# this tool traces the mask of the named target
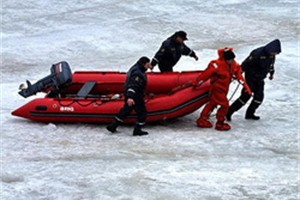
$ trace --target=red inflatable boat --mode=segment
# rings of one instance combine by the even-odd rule
[[[114,72],[99,72],[89,71],[72,73],[65,61],[52,66],[51,74],[33,85],[27,80],[28,88],[24,88],[19,92],[22,96],[27,97],[41,91],[47,92],[44,98],[38,98],[31,101],[12,112],[12,115],[40,122],[75,122],[98,123],[108,123],[112,121],[124,103],[123,88],[126,77],[126,73]],[[196,88],[193,87],[188,83],[199,75],[202,71],[189,71],[187,72],[153,73],[147,73],[148,83],[146,90],[145,100],[148,113],[147,121],[157,121],[180,117],[193,112],[199,108],[208,101],[208,91],[210,86],[209,81]],[[125,123],[132,123],[136,120],[134,111],[125,121]]]

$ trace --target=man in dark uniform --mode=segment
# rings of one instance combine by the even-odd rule
[[[281,42],[277,39],[264,46],[256,49],[252,51],[248,57],[246,58],[242,64],[242,69],[245,73],[245,79],[250,88],[253,93],[253,99],[246,112],[245,118],[252,120],[258,120],[261,118],[255,115],[255,111],[261,104],[263,100],[264,96],[264,80],[269,72],[269,79],[272,80],[274,75],[275,69],[274,71],[275,56],[281,52]],[[251,97],[245,90],[242,90],[241,96],[231,105],[226,116],[227,120],[231,121],[232,114],[237,111],[243,106],[244,106]]]
[[[137,121],[133,132],[133,136],[140,136],[149,134],[142,130],[142,126],[146,124],[145,123],[147,112],[145,105],[144,98],[144,91],[146,87],[147,83],[147,78],[145,73],[149,68],[152,69],[152,67],[150,63],[150,59],[146,57],[141,57],[135,65],[131,67],[127,74],[124,90],[125,99],[124,106],[120,110],[114,121],[106,127],[108,131],[112,132],[112,133],[116,132],[117,127],[119,126],[132,110],[135,110],[137,114]]]
[[[178,62],[182,54],[183,55],[193,57],[197,62],[198,58],[193,50],[192,50],[184,44],[184,41],[187,40],[187,36],[186,32],[182,31],[177,31],[170,37],[162,43],[162,45],[158,51],[155,55],[150,64],[154,67],[157,63],[161,72],[172,72],[173,70],[174,65]]]

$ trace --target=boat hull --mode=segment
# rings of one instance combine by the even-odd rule
[[[124,105],[124,98],[114,99],[103,97],[92,97],[82,98],[70,97],[78,92],[85,82],[90,81],[97,81],[96,86],[91,90],[91,95],[108,94],[121,94],[126,76],[124,73],[105,72],[99,73],[83,72],[73,74],[72,84],[62,90],[67,95],[63,98],[50,98],[46,96],[45,98],[38,98],[31,101],[12,112],[13,115],[40,122],[85,123],[109,123],[113,120],[115,116]],[[183,116],[193,112],[199,108],[208,101],[209,82],[204,83],[201,87],[194,87],[187,83],[197,77],[202,72],[176,73],[163,74],[159,73],[147,73],[148,81],[147,94],[145,98],[146,106],[148,113],[146,121],[151,122],[175,118]],[[134,111],[123,121],[126,123],[134,123],[136,120],[136,115]]]

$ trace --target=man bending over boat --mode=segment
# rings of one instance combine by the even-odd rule
[[[178,62],[182,55],[193,57],[197,62],[198,58],[194,51],[192,50],[184,44],[184,40],[188,40],[186,32],[182,31],[178,31],[173,34],[173,35],[163,42],[160,48],[155,55],[150,64],[154,67],[157,63],[161,72],[172,72],[175,65]]]
[[[146,57],[141,57],[135,65],[131,67],[127,74],[124,90],[125,99],[124,106],[121,108],[114,121],[105,128],[112,133],[116,132],[117,127],[118,127],[129,114],[133,110],[135,110],[137,117],[137,121],[133,132],[133,136],[137,136],[148,135],[148,132],[142,130],[142,128],[145,124],[147,113],[144,100],[144,91],[146,87],[147,83],[147,78],[145,72],[149,69],[153,69],[150,63],[150,59]]]
[[[210,92],[209,102],[205,106],[197,122],[197,126],[204,128],[209,128],[213,126],[209,119],[211,112],[219,105],[220,107],[217,112],[216,119],[217,117],[217,122],[215,128],[217,130],[230,130],[230,125],[224,122],[229,106],[229,102],[227,98],[227,94],[229,89],[229,85],[232,79],[232,78],[236,78],[244,87],[244,91],[250,95],[251,95],[251,91],[244,79],[241,72],[241,66],[234,60],[235,56],[232,48],[223,48],[218,50],[219,58],[210,62],[207,68],[197,79],[193,81],[193,85],[196,86],[200,85],[204,82],[210,78],[211,85]]]

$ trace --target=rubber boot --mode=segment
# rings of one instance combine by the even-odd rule
[[[231,129],[231,126],[229,124],[222,122],[218,121],[216,124],[215,129],[221,131],[226,131]]]
[[[245,103],[242,103],[240,99],[237,99],[229,108],[227,113],[226,116],[227,121],[231,121],[232,120],[232,116],[234,112],[238,111],[244,104]]]
[[[142,130],[142,125],[139,125],[137,124],[134,129],[133,134],[133,136],[139,136],[148,135],[148,132]]]
[[[106,125],[106,129],[112,133],[115,133],[117,128],[121,123],[120,121],[116,120],[115,120],[107,126]]]
[[[254,114],[256,110],[259,106],[261,103],[257,101],[253,100],[248,108],[246,112],[245,119],[255,120],[259,120],[260,118],[261,117],[257,116]]]

